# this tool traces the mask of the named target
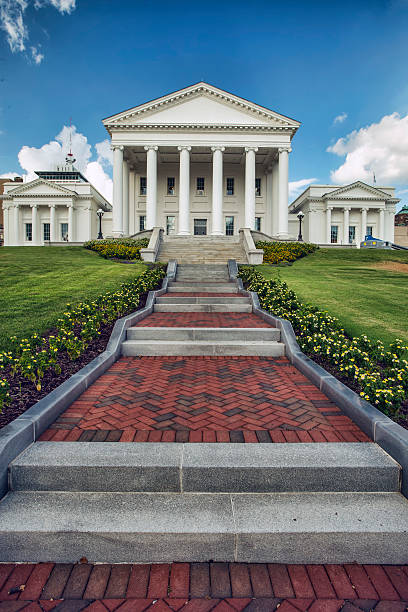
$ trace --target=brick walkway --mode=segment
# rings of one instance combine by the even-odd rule
[[[70,441],[201,442],[347,442],[368,441],[367,436],[285,358],[255,357],[122,357],[70,406],[39,440]]]
[[[135,325],[142,327],[190,327],[251,328],[269,328],[270,325],[254,314],[236,313],[217,313],[183,312],[178,313],[174,312],[165,313],[155,312]]]
[[[42,564],[0,564],[0,611],[15,612],[22,610],[29,612],[54,611],[72,612],[82,610],[101,612],[118,610],[122,612],[165,611],[205,612],[274,612],[296,612],[300,611],[321,612],[357,612],[374,610],[378,612],[402,612],[408,609],[408,566],[349,565],[295,565],[228,563],[183,563],[148,565],[120,565],[62,564],[44,563]],[[23,584],[25,589],[17,590]]]

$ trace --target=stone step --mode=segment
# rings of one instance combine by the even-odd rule
[[[189,304],[177,303],[175,304],[154,304],[154,312],[239,312],[252,313],[252,304],[236,304],[232,303],[228,304]]]
[[[239,341],[280,341],[280,330],[273,328],[215,328],[203,327],[195,328],[167,327],[139,327],[132,327],[127,330],[127,340],[161,340],[184,341],[209,341],[213,340],[220,341],[228,340]]]
[[[237,294],[238,290],[237,286],[232,284],[216,284],[218,285],[213,284],[209,285],[207,284],[203,285],[200,283],[193,284],[191,280],[190,282],[186,283],[182,282],[170,283],[169,282],[168,293],[189,292],[212,293],[226,293]]]
[[[263,341],[257,340],[253,341],[231,340],[194,340],[190,341],[184,340],[127,340],[122,343],[122,355],[127,356],[264,356],[279,357],[285,355],[285,345],[276,341]]]
[[[82,556],[92,563],[131,563],[223,561],[317,564],[330,563],[403,564],[407,562],[408,538],[408,501],[399,493],[378,492],[302,493],[147,493],[32,491],[13,491],[0,502],[0,557],[3,562],[34,562],[49,561],[75,564]]]
[[[114,492],[209,492],[225,493],[328,492],[399,492],[400,466],[375,443],[331,443],[253,444],[197,443],[193,444],[171,443],[115,443],[39,442],[31,446],[14,460],[10,466],[10,490]]]
[[[156,298],[156,303],[161,304],[171,304],[175,303],[188,304],[234,304],[243,303],[247,304],[251,303],[250,298],[246,297],[190,297],[164,296]]]

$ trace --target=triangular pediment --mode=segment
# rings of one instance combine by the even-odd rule
[[[238,97],[205,83],[198,84],[162,97],[105,119],[103,123],[108,130],[125,126],[166,126],[195,125],[260,127],[264,126],[296,130],[301,125],[297,121]]]
[[[60,195],[64,194],[68,197],[78,196],[75,192],[55,183],[39,178],[27,183],[20,184],[20,186],[9,191],[7,195],[17,196],[22,195]]]
[[[359,198],[363,197],[365,198],[370,197],[378,199],[392,199],[392,196],[379,189],[369,185],[361,181],[357,181],[353,183],[339,188],[323,195],[323,198],[328,199],[335,199],[336,197]]]

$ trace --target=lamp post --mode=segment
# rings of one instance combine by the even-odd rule
[[[97,238],[98,239],[103,239],[102,230],[102,218],[104,214],[104,212],[102,209],[98,209],[97,214],[97,215],[99,219],[99,232]]]
[[[298,241],[303,241],[302,234],[302,221],[304,217],[304,214],[300,211],[297,217],[299,220],[299,228]]]

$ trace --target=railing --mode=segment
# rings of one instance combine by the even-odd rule
[[[257,265],[262,264],[263,260],[264,251],[261,249],[256,249],[254,241],[251,232],[250,228],[241,228],[239,231],[240,241],[244,249],[247,256],[248,263],[251,265]]]
[[[147,247],[140,250],[140,253],[143,261],[150,262],[155,262],[159,251],[161,242],[162,240],[163,228],[158,227],[154,227]]]

